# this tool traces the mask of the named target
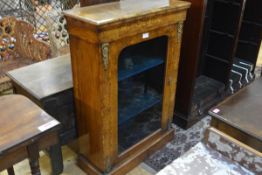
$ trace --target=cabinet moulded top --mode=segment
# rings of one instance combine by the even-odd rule
[[[176,0],[138,0],[140,1],[134,0],[121,0],[117,2],[107,3],[96,5],[79,8],[72,9],[64,12],[65,16],[79,20],[88,23],[92,25],[98,26],[120,22],[125,21],[135,20],[145,16],[150,16],[174,12],[186,9],[190,7],[190,3],[188,2]]]

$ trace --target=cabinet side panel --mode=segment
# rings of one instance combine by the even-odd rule
[[[176,32],[174,32],[173,36],[169,36],[168,41],[168,46],[166,63],[165,74],[164,87],[163,108],[161,124],[162,129],[166,129],[170,126],[173,119],[173,116],[175,101],[176,88],[177,84],[178,67],[180,55],[181,40],[182,34],[183,22],[179,22],[174,28]]]
[[[191,7],[188,11],[187,18],[184,25],[184,31],[181,49],[181,57],[179,67],[178,82],[177,87],[175,112],[181,113],[186,117],[190,111],[191,101],[193,93],[195,80],[196,76],[199,59],[199,55],[202,35],[204,18],[206,5],[206,0],[186,0],[191,2]]]
[[[103,95],[104,81],[102,79],[104,75],[100,47],[98,44],[92,44],[77,37],[70,35],[70,45],[72,64],[74,91],[76,108],[77,118],[77,126],[79,137],[79,148],[80,152],[89,162],[102,171],[108,168],[107,162],[111,162],[110,159],[110,151],[107,150],[113,150],[114,146],[113,144],[109,149],[107,140],[112,139],[106,133],[106,128],[111,127],[106,125],[106,119],[110,120],[110,113],[108,113],[108,117],[105,119],[104,113],[106,109],[105,103],[103,104],[105,100]],[[109,124],[113,122],[108,122]]]

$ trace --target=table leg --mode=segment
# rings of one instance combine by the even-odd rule
[[[10,167],[7,169],[8,175],[15,175],[14,168],[13,167]]]
[[[56,145],[51,146],[49,151],[49,155],[51,160],[52,171],[52,175],[58,175],[62,173],[63,171],[63,160],[62,155],[61,146],[60,144],[56,144]]]
[[[39,151],[38,146],[35,142],[34,144],[27,146],[27,149],[29,161],[30,166],[32,175],[41,175],[39,164]]]

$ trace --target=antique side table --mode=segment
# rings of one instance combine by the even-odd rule
[[[72,140],[76,138],[75,120],[74,103],[72,86],[72,77],[70,55],[66,53],[66,55],[61,56],[51,59],[13,70],[7,73],[8,76],[11,80],[14,90],[15,94],[22,94],[30,99],[52,116],[56,119],[62,124],[62,128],[60,132],[60,140],[61,144],[65,144]]]
[[[255,149],[262,152],[262,96],[261,92],[262,86],[262,78],[258,78],[258,79],[231,97],[227,99],[215,107],[210,110],[209,113],[213,118],[212,119],[211,125],[242,142]]]
[[[29,157],[30,168],[33,175],[40,175],[39,162],[39,151],[45,149],[50,149],[51,157],[52,170],[52,174],[57,175],[63,172],[63,162],[59,161],[62,160],[61,148],[59,144],[58,133],[59,128],[60,130],[60,123],[56,120],[50,116],[36,105],[25,97],[18,95],[8,95],[0,97],[0,112],[1,110],[0,119],[0,171],[7,169],[9,174],[14,174],[13,165]]]
[[[70,44],[76,112],[80,154],[78,163],[83,170],[90,174],[124,174],[136,166],[151,153],[172,139],[174,135],[174,131],[171,127],[174,105],[180,49],[183,27],[183,23],[186,18],[187,9],[190,7],[190,3],[176,0],[126,0],[117,2],[108,3],[75,9],[64,12],[68,25],[68,31],[70,35]]]

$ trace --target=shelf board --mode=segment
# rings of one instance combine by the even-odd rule
[[[213,29],[208,30],[212,33],[221,35],[226,36],[233,39],[234,37],[235,36],[229,33],[219,31],[214,29]]]
[[[128,90],[119,88],[119,98],[118,107],[119,105],[118,112],[118,125],[122,124],[132,118],[136,116],[146,110],[161,102],[162,98],[162,96],[153,89],[149,88],[148,89],[146,93],[144,93],[144,86],[140,84],[138,84],[132,83],[132,84]]]
[[[245,59],[236,57],[234,59],[234,63],[250,69],[251,69],[251,73],[253,73],[253,70],[254,72],[256,65],[255,67],[256,63],[256,62],[253,63]],[[249,66],[246,66],[247,65]]]
[[[259,44],[258,43],[251,41],[243,40],[239,39],[238,42],[242,44],[249,44],[247,45],[257,46],[258,48]]]
[[[164,63],[164,59],[163,59],[160,57],[136,57],[130,61],[133,62],[133,65],[131,69],[127,69],[123,68],[120,67],[118,73],[118,81],[121,81],[126,79],[143,72],[153,68],[160,65]],[[126,58],[122,58],[120,59],[124,59]]]
[[[246,19],[242,20],[242,22],[246,24],[253,25],[260,27],[262,27],[262,24],[254,21],[250,21]]]
[[[255,65],[253,64],[257,64],[255,63],[253,63],[245,59],[237,57],[236,57],[233,59],[237,62],[244,62],[242,63],[253,65],[255,67]]]
[[[220,61],[224,63],[229,64],[229,61],[219,57],[208,54],[205,55],[207,56],[218,61]]]
[[[240,6],[241,4],[242,3],[235,2],[228,0],[216,0],[216,2],[219,2],[227,4],[236,6]]]
[[[136,117],[118,126],[118,149],[119,153],[123,152],[124,151],[137,143],[157,130],[161,128],[161,104],[159,104],[145,111]]]
[[[192,112],[196,111],[197,112],[199,110],[203,112],[210,108],[213,104],[214,105],[218,98],[219,98],[220,94],[222,94],[225,89],[225,85],[223,83],[211,78],[204,75],[200,75],[196,80],[196,82],[194,88],[194,93],[192,99],[192,105],[191,110]]]

